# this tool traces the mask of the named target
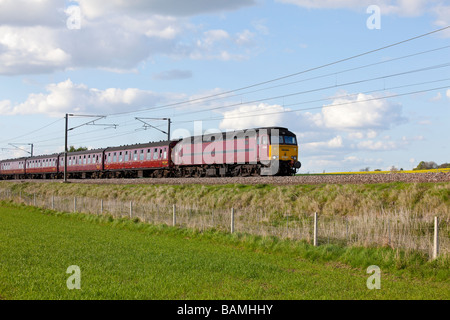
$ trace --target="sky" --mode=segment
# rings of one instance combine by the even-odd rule
[[[65,113],[75,114],[69,118],[69,146],[95,148],[166,140],[167,122],[161,118],[171,118],[171,139],[191,134],[272,126],[286,127],[298,135],[300,173],[358,171],[365,168],[386,170],[393,167],[411,170],[421,161],[450,162],[450,150],[448,145],[450,110],[450,27],[450,1],[438,0],[196,0],[82,0],[74,1],[52,0],[0,0],[0,159],[28,156],[29,144],[33,144],[35,155],[64,151]]]

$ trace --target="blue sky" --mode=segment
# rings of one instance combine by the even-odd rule
[[[411,169],[421,161],[450,162],[448,146],[450,107],[450,28],[442,31],[350,60],[293,76],[285,77],[418,36],[450,25],[450,1],[396,0],[323,0],[194,0],[190,1],[158,0],[109,1],[91,0],[68,1],[54,0],[0,0],[0,159],[25,156],[25,152],[11,149],[10,143],[33,143],[35,154],[62,152],[64,147],[64,113],[108,115],[97,124],[117,124],[116,129],[100,126],[82,126],[70,132],[68,144],[93,148],[162,140],[166,135],[156,130],[145,130],[135,117],[172,118],[172,137],[188,132],[194,133],[194,126],[203,130],[225,130],[277,125],[287,127],[298,135],[302,172],[357,171],[362,168],[387,169],[392,167]],[[92,119],[72,117],[69,126],[76,126]],[[151,124],[166,131],[166,121],[152,121]],[[373,5],[380,10],[380,16],[366,9]],[[369,28],[370,23],[380,22],[379,28]],[[257,86],[253,85],[279,78],[283,79]]]

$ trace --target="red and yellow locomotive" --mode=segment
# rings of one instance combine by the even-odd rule
[[[67,175],[68,179],[79,178],[127,178],[150,177],[191,177],[283,175],[293,175],[301,165],[298,159],[298,146],[295,134],[283,127],[269,127],[189,137],[179,140],[165,141],[67,153]],[[64,177],[64,165],[65,153],[7,160],[0,161],[0,179],[59,179]]]

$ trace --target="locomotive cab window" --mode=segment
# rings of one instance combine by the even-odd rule
[[[275,135],[271,136],[271,143],[274,144],[284,144],[284,141],[283,136],[278,136]]]
[[[289,144],[296,145],[297,143],[296,138],[293,136],[285,136],[284,138],[284,142],[285,144]]]

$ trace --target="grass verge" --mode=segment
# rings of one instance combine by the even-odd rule
[[[450,299],[449,260],[443,258],[430,262],[425,255],[401,252],[387,248],[345,248],[334,246],[313,247],[306,243],[240,234],[226,234],[212,230],[204,232],[141,223],[137,220],[119,219],[81,214],[71,214],[33,208],[2,202],[0,208],[0,295],[5,299],[446,299]],[[369,290],[366,286],[368,275],[365,269],[370,265],[379,265],[382,273],[380,290]],[[68,290],[65,283],[70,275],[65,272],[70,265],[78,265],[81,270],[81,290]]]

